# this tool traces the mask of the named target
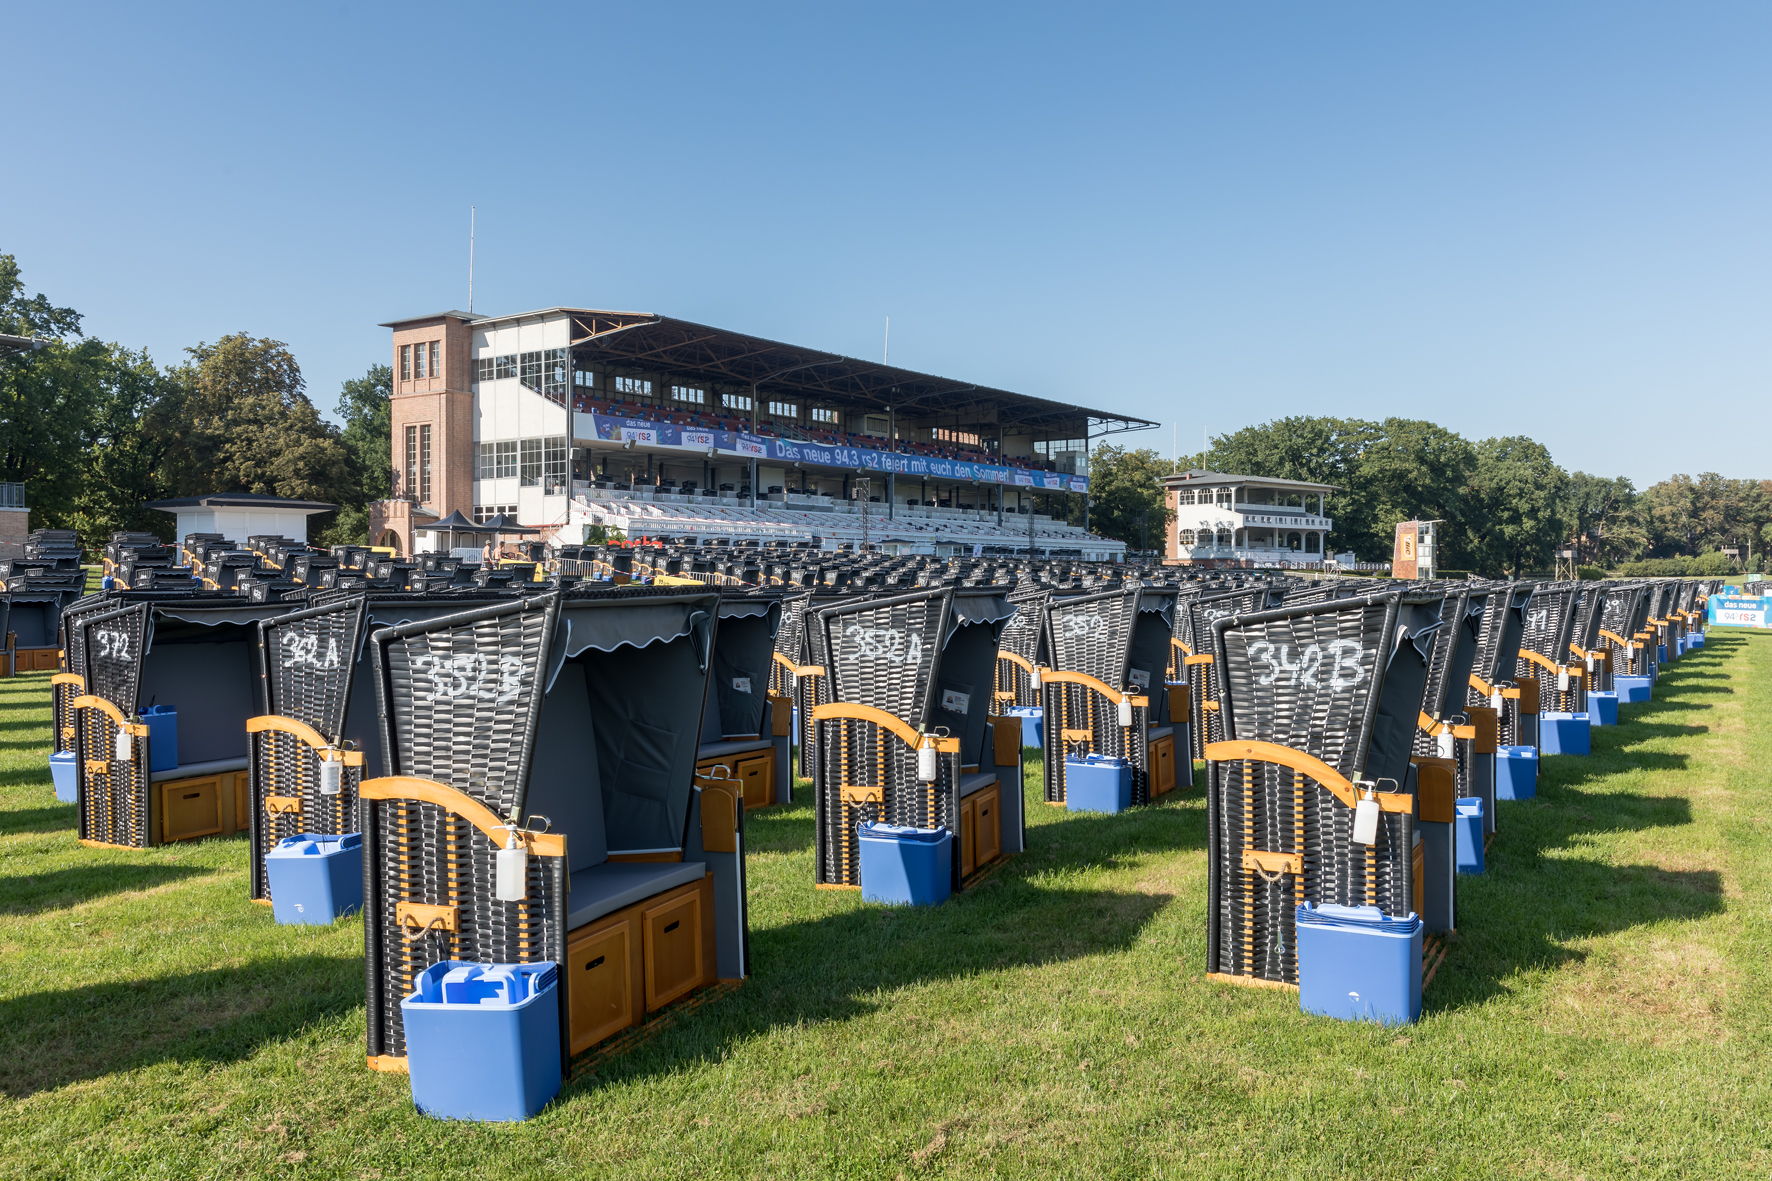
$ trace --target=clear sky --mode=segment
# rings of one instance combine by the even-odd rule
[[[493,314],[563,304],[657,312],[874,358],[889,314],[894,364],[1162,420],[1130,441],[1163,451],[1282,414],[1427,417],[1473,438],[1525,432],[1548,444],[1563,466],[1650,482],[1677,471],[1772,477],[1772,361],[1767,332],[1772,264],[1772,6],[1766,3],[1345,0],[1149,4],[653,2],[641,4],[12,4],[0,12],[0,250],[18,255],[27,285],[87,314],[87,330],[176,361],[183,346],[238,330],[289,341],[320,405],[389,350],[381,321],[465,304],[468,205],[480,209],[475,309]]]

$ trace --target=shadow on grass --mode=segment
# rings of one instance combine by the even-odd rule
[[[657,1029],[655,1036],[607,1057],[586,1061],[571,1088],[583,1088],[676,1072],[689,1063],[717,1063],[727,1057],[731,1046],[784,1028],[855,1019],[894,1005],[893,990],[1009,969],[1031,968],[1124,950],[1133,944],[1151,918],[1171,900],[1166,894],[1046,889],[1000,874],[982,888],[965,893],[936,908],[907,908],[864,906],[818,919],[755,932],[751,942],[753,977],[739,989]],[[882,1044],[879,1056],[890,1056],[890,1047]]]
[[[0,812],[0,835],[70,831],[76,828],[78,823],[78,813],[74,804],[58,802],[48,806],[29,808],[17,808]]]
[[[26,915],[77,905],[102,895],[144,890],[211,871],[174,864],[95,862],[49,871],[0,877],[0,915]]]
[[[0,1095],[16,1098],[165,1061],[219,1064],[246,1059],[266,1043],[286,1039],[295,1029],[363,1006],[364,987],[361,957],[284,956],[242,966],[71,988],[51,988],[0,1001]]]

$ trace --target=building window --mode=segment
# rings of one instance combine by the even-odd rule
[[[495,362],[495,358],[488,356],[475,359],[475,382],[483,382],[493,380]]]
[[[472,512],[472,520],[478,524],[482,524],[496,516],[503,515],[511,517],[515,517],[518,507],[514,505],[476,505]]]
[[[978,433],[938,427],[932,429],[931,434],[934,439],[974,447],[981,447],[983,443]]]
[[[814,407],[809,410],[809,415],[812,422],[821,424],[834,426],[839,424],[841,419],[840,412],[834,408],[822,407]]]
[[[613,392],[620,396],[642,400],[652,399],[653,384],[650,379],[634,376],[620,375],[613,378]]]
[[[1176,505],[1191,505],[1195,503],[1196,499],[1195,490],[1191,488],[1177,489],[1176,496]]]
[[[677,402],[698,405],[705,405],[707,401],[707,391],[702,387],[691,385],[681,385],[673,384],[670,389],[672,399]]]
[[[526,439],[520,441],[519,464],[519,480],[522,487],[540,486],[542,473],[542,439]]]
[[[583,391],[595,390],[596,385],[596,373],[590,369],[577,368],[573,370],[573,384],[576,389]]]
[[[429,502],[432,495],[432,479],[431,424],[406,425],[404,437],[406,461],[406,491],[421,503]]]
[[[478,447],[478,478],[483,480],[515,478],[517,474],[518,456],[518,444],[516,440],[481,442]]]
[[[1178,531],[1178,544],[1181,546],[1190,547],[1196,544],[1195,538],[1196,536],[1195,531],[1191,529],[1182,529]]]
[[[1217,544],[1222,547],[1232,547],[1234,544],[1234,532],[1228,529],[1221,529],[1217,531]]]
[[[431,341],[428,345],[430,371],[432,378],[439,378],[443,377],[440,350],[440,341]]]
[[[889,416],[879,415],[867,415],[864,419],[863,429],[865,433],[877,436],[884,437],[888,435],[890,424]]]
[[[726,392],[721,395],[722,404],[725,409],[743,412],[749,412],[752,408],[752,398],[748,393]]]
[[[797,420],[799,413],[798,404],[790,401],[770,400],[767,404],[767,413],[773,417]]]
[[[568,476],[568,462],[569,452],[565,436],[521,440],[509,445],[515,448],[516,473],[521,487],[542,487],[548,495],[564,492]]]
[[[402,345],[400,349],[400,381],[412,381],[412,354],[413,350],[411,345]]]
[[[494,379],[514,379],[517,375],[517,356],[512,354],[494,357]]]
[[[413,346],[414,359],[413,374],[415,380],[424,380],[428,377],[426,345],[422,343]]]

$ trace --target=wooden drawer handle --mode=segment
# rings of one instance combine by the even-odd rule
[[[201,792],[193,791],[182,795],[181,798],[185,800],[191,800],[200,798]]]
[[[675,931],[680,925],[680,920],[674,920],[663,928],[663,933],[669,933]]]
[[[585,966],[585,970],[591,970],[605,963],[606,957],[601,955],[590,961]]]

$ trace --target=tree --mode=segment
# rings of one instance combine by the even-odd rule
[[[1150,448],[1131,449],[1105,444],[1090,453],[1090,527],[1096,534],[1122,541],[1134,549],[1161,549],[1170,515],[1161,479],[1172,472],[1173,464]]]
[[[1465,502],[1468,486],[1476,465],[1476,452],[1470,442],[1453,432],[1426,421],[1389,418],[1380,423],[1358,456],[1348,480],[1367,500],[1377,546],[1387,546],[1399,522],[1429,520],[1445,522],[1438,533],[1440,567],[1455,569],[1469,568],[1475,555]],[[1336,516],[1340,518],[1342,498],[1338,497]]]
[[[1577,551],[1577,562],[1613,568],[1644,553],[1649,543],[1649,532],[1643,502],[1630,480],[1624,477],[1609,478],[1576,471],[1569,478],[1567,498],[1571,519],[1571,538]]]
[[[1521,435],[1480,441],[1475,448],[1476,462],[1468,492],[1470,535],[1479,566],[1517,576],[1551,568],[1556,549],[1568,536],[1572,520],[1568,507],[1568,478],[1543,445]]]
[[[392,379],[389,365],[372,365],[363,377],[344,382],[335,410],[345,424],[339,437],[349,456],[352,489],[338,502],[342,505],[333,524],[320,538],[328,544],[358,544],[367,540],[369,502],[391,496],[393,472],[390,463],[391,405]]]
[[[168,480],[182,495],[235,490],[340,503],[353,491],[351,456],[336,428],[322,420],[306,394],[299,367],[283,342],[235,334],[187,349],[191,362],[176,372],[180,394],[160,401],[153,427],[157,436],[168,444]]]

